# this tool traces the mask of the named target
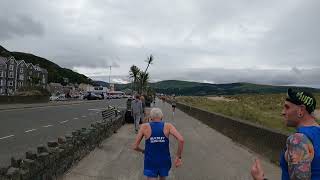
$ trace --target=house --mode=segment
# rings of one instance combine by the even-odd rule
[[[2,95],[6,94],[6,88],[7,90],[6,84],[6,80],[7,66],[7,62],[6,64],[7,59],[3,57],[0,57],[0,95]]]
[[[16,72],[17,66],[17,61],[13,58],[15,57],[10,57],[7,61],[7,93],[9,94],[13,94],[15,92],[16,88],[17,78],[16,80],[17,70]]]
[[[28,68],[27,65],[24,60],[20,60],[22,61],[18,61],[16,72],[17,72],[17,78],[16,89],[19,89],[23,87],[27,86],[27,76],[28,70],[27,72]]]
[[[48,83],[48,72],[46,69],[42,68],[37,64],[38,65],[34,65],[31,63],[27,63],[26,66],[26,71],[25,75],[26,81],[25,80],[26,86],[37,86],[41,87],[45,89]]]
[[[26,75],[27,81],[27,86],[33,86],[33,79],[34,71],[35,71],[34,67],[32,63],[27,63],[27,77]]]
[[[91,90],[93,87],[93,86],[89,84],[81,83],[79,86],[79,90],[83,92],[87,92]]]
[[[12,56],[8,58],[0,56],[0,95],[8,95],[13,94],[18,90],[22,88],[33,86],[38,86],[44,88],[46,88],[48,81],[48,72],[47,70],[42,68],[38,65],[34,65],[31,63],[27,63],[23,60],[17,60]]]
[[[48,81],[48,74],[47,70],[40,67],[39,64],[36,64],[34,67],[33,76],[35,80],[36,78],[36,82],[35,82],[37,85],[42,87],[45,88]]]
[[[41,69],[41,83],[40,83],[43,88],[47,88],[46,87],[48,83],[48,71],[46,69],[42,68]]]

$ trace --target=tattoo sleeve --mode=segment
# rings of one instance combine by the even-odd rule
[[[288,162],[288,167],[290,178],[292,180],[310,180],[311,178],[311,163],[314,157],[314,149],[312,143],[308,138],[308,137],[303,134],[299,133],[296,133],[292,135],[287,139],[287,147],[286,158]]]

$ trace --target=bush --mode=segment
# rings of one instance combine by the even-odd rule
[[[48,90],[41,87],[25,87],[18,89],[18,90],[15,94],[15,95],[20,96],[50,96],[50,94]]]

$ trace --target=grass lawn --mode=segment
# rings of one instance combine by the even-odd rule
[[[197,97],[186,96],[178,98],[178,102],[186,104],[206,110],[211,112],[215,112],[238,118],[249,121],[271,128],[276,129],[287,132],[291,132],[295,130],[285,127],[281,115],[281,113],[286,94],[277,94],[253,95],[249,95],[242,95],[224,96],[225,100],[223,98]],[[320,94],[315,94],[318,104],[320,103]]]

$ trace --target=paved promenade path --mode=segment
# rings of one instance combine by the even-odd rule
[[[218,132],[212,129],[177,109],[174,118],[169,105],[158,101],[156,106],[162,109],[164,113],[166,121],[173,123],[185,138],[185,148],[183,154],[183,166],[179,168],[172,168],[168,180],[245,180],[252,179],[249,173],[250,167],[256,154],[249,151],[245,148],[240,146]],[[132,124],[125,124],[118,132],[108,139],[104,141],[101,148],[97,148],[70,170],[61,180],[140,180],[144,179],[143,174],[143,155],[135,152],[131,150],[131,146],[134,141],[135,136]],[[275,165],[264,160],[262,162],[268,178],[273,180],[280,179],[280,169]],[[173,159],[177,148],[176,142],[171,138],[170,145]]]

